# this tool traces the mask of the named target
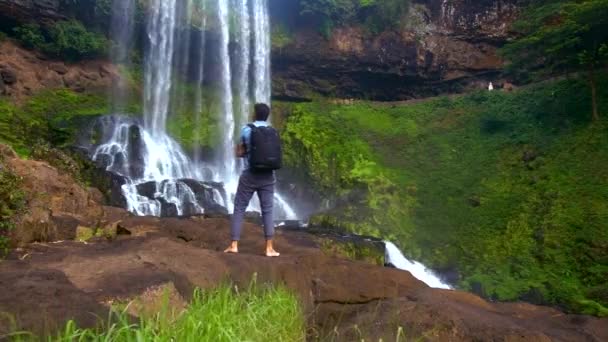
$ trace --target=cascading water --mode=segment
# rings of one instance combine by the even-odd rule
[[[122,188],[129,210],[139,215],[167,216],[200,214],[208,210],[222,211],[217,207],[231,208],[231,198],[235,191],[240,170],[233,153],[237,125],[242,125],[247,121],[252,101],[270,103],[270,26],[266,0],[236,0],[188,1],[183,5],[176,0],[151,0],[148,5],[147,30],[148,45],[145,55],[144,94],[144,108],[143,123],[126,116],[114,115],[102,118],[99,123],[102,143],[92,147],[92,158],[104,164],[107,170],[126,178]],[[214,87],[220,98],[220,142],[218,161],[204,165],[200,158],[200,151],[195,150],[195,163],[184,151],[180,145],[167,134],[167,124],[171,117],[171,109],[184,105],[184,94],[173,87],[174,77],[195,74],[190,80],[196,86],[193,121],[196,125],[194,135],[198,134],[202,121],[200,116],[204,106],[203,87],[206,81],[205,66],[207,49],[214,55],[216,76]],[[114,20],[132,20],[134,0],[114,0]],[[277,219],[295,219],[296,215],[284,199],[276,195],[278,211]],[[131,43],[122,30],[113,30],[113,39],[118,45]],[[201,13],[198,36],[191,34],[194,9]],[[208,17],[212,17],[214,39],[212,49],[208,43]],[[252,89],[250,79],[251,67],[255,78]],[[236,52],[231,50],[232,43],[239,45]],[[192,47],[198,47],[199,51],[192,51]]]
[[[254,79],[255,83],[254,98],[256,102],[270,103],[271,92],[270,61],[271,46],[270,39],[270,22],[267,3],[267,0],[252,0],[254,31],[254,64],[253,62],[255,76]]]
[[[416,278],[427,284],[429,286],[434,288],[451,289],[449,285],[440,280],[433,272],[429,270],[422,264],[418,262],[408,260],[402,253],[396,245],[389,241],[385,241],[386,256],[385,257],[386,263],[391,264],[399,269],[408,271]]]
[[[219,59],[226,62],[222,63],[220,72],[221,86],[221,109],[224,114],[222,118],[222,141],[221,154],[220,173],[223,178],[230,180],[234,177],[236,169],[234,153],[234,146],[235,124],[232,89],[232,75],[229,51],[230,38],[229,25],[229,0],[218,0],[217,8],[220,27],[220,41],[218,49]]]

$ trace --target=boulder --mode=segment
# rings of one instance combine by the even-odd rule
[[[142,137],[141,130],[139,125],[131,125],[129,128],[129,139],[128,152],[129,158],[128,162],[129,168],[129,173],[130,177],[134,179],[138,179],[143,178],[145,167],[144,152],[145,154],[145,144]]]
[[[17,81],[17,74],[15,70],[10,68],[4,67],[6,68],[0,69],[0,76],[5,84],[10,85],[14,85]]]
[[[49,64],[49,69],[60,75],[63,75],[67,74],[69,70],[64,63],[60,62],[56,62],[58,63],[53,63]]]

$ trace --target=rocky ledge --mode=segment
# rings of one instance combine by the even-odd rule
[[[57,243],[36,243],[13,252],[8,259],[0,264],[0,310],[14,315],[22,328],[40,333],[61,325],[66,319],[73,318],[84,326],[95,326],[95,317],[107,317],[109,303],[148,297],[159,288],[172,289],[172,303],[186,303],[195,287],[211,288],[228,279],[244,287],[256,273],[258,281],[284,284],[298,294],[317,331],[324,335],[338,329],[341,340],[350,341],[356,339],[355,325],[375,340],[382,338],[386,340],[401,327],[411,336],[425,336],[431,340],[493,341],[497,340],[520,341],[605,341],[608,337],[608,320],[582,316],[567,315],[553,309],[521,303],[489,303],[474,295],[462,292],[432,289],[411,276],[408,272],[327,256],[309,235],[301,232],[279,232],[276,243],[284,254],[276,260],[261,256],[263,245],[260,228],[251,224],[246,225],[241,255],[227,255],[221,252],[229,237],[227,219],[164,219],[131,217],[126,214],[118,225],[118,234],[112,241],[102,237],[87,244],[72,241]],[[0,335],[8,329],[8,321],[0,322]]]
[[[19,159],[9,148],[0,145],[3,165],[22,177],[29,208],[14,232],[20,245],[0,265],[0,312],[12,315],[20,328],[43,334],[52,331],[72,318],[83,326],[95,326],[97,317],[105,317],[112,302],[146,298],[149,302],[171,290],[171,305],[185,305],[195,288],[211,288],[228,279],[238,285],[247,284],[256,273],[258,281],[285,284],[297,294],[308,315],[312,330],[325,336],[339,330],[338,340],[350,341],[358,338],[357,331],[362,331],[373,340],[388,339],[401,327],[411,336],[423,336],[428,340],[491,341],[608,341],[608,320],[578,315],[568,315],[554,309],[521,303],[491,303],[469,293],[430,288],[407,272],[380,266],[374,260],[358,261],[342,258],[323,241],[305,232],[278,229],[276,243],[283,255],[275,260],[261,256],[263,243],[261,227],[251,223],[246,223],[240,255],[226,255],[222,250],[229,238],[227,218],[170,218],[134,217],[123,209],[104,206],[99,192],[83,187],[46,163]],[[1,318],[0,337],[14,327],[11,321]]]

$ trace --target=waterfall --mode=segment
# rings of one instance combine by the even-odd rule
[[[148,20],[148,29],[149,47],[146,55],[145,72],[145,77],[144,122],[146,129],[150,130],[154,136],[159,136],[166,132],[166,122],[168,113],[172,78],[174,47],[174,41],[176,18],[176,0],[152,0],[150,7],[150,12]]]
[[[396,245],[389,241],[385,241],[386,254],[385,259],[387,264],[391,264],[397,268],[403,270],[408,271],[416,278],[427,284],[429,286],[434,288],[451,289],[449,285],[440,280],[433,272],[429,270],[422,264],[418,262],[408,260],[402,253]]]
[[[255,77],[255,87],[254,96],[255,102],[261,102],[270,104],[271,93],[270,60],[271,49],[270,34],[270,22],[267,3],[267,0],[252,0],[253,4],[254,42],[254,60],[253,64]]]
[[[116,43],[110,50],[110,59],[114,65],[121,66],[128,68],[131,66],[129,55],[133,39],[134,27],[135,0],[125,0],[123,1],[114,1],[112,5],[112,15],[110,31],[110,37]],[[129,98],[128,88],[126,80],[121,76],[113,86],[111,91],[110,100],[114,111],[123,109],[126,105]]]
[[[165,216],[201,214],[209,210],[220,211],[233,208],[231,198],[236,191],[240,168],[234,156],[235,137],[238,133],[236,128],[248,122],[252,101],[270,103],[271,95],[270,58],[270,23],[266,0],[211,0],[205,1],[149,0],[147,20],[147,41],[144,70],[144,112],[142,121],[122,115],[111,115],[101,118],[95,127],[102,138],[100,143],[91,147],[92,160],[125,179],[122,189],[128,210],[139,215]],[[207,89],[205,67],[207,52],[212,53],[215,62],[212,80],[213,92],[219,94],[219,133],[218,159],[204,163],[200,158],[200,147],[194,146],[194,161],[167,132],[173,110],[191,104],[193,111],[194,135],[196,141],[203,124],[201,115],[205,109],[204,93]],[[127,64],[129,46],[131,42],[135,0],[114,0],[112,38],[119,47],[113,60]],[[296,219],[296,213],[281,196],[277,195],[275,201],[277,209],[277,219]],[[194,93],[173,86],[175,78],[191,84]],[[196,25],[200,39],[194,41],[192,31]],[[196,9],[200,15],[195,25],[193,13]],[[253,200],[250,209],[259,210],[259,205]],[[208,15],[213,23],[207,22]],[[208,30],[213,34],[211,39]]]
[[[230,39],[229,24],[229,0],[218,0],[218,15],[220,27],[220,41],[218,49],[219,58],[222,62],[221,69],[221,100],[223,115],[222,117],[223,121],[221,159],[220,169],[222,177],[230,180],[234,177],[236,164],[234,154],[234,149],[235,143],[234,138],[235,132],[235,122],[233,106],[232,83],[232,77],[229,50]]]
[[[239,30],[237,38],[237,42],[239,46],[239,53],[237,59],[238,64],[236,88],[238,89],[238,111],[239,113],[238,124],[243,125],[249,120],[250,114],[250,108],[251,104],[250,97],[249,69],[251,61],[250,51],[251,41],[251,28],[249,10],[249,0],[236,0],[237,4],[237,23]]]

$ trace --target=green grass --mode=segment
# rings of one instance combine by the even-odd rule
[[[460,275],[459,286],[498,300],[528,299],[534,302],[559,305],[573,311],[606,316],[608,265],[608,189],[605,185],[608,167],[608,120],[592,124],[588,87],[582,79],[568,79],[562,81],[535,85],[512,93],[484,91],[457,97],[441,97],[422,102],[400,105],[358,102],[347,107],[320,101],[296,105],[280,104],[283,111],[289,113],[283,128],[286,162],[310,177],[320,192],[337,203],[337,209],[313,218],[312,222],[321,225],[338,226],[355,232],[393,239],[411,256],[439,269],[456,269]],[[600,85],[600,110],[608,116],[608,83],[605,77]]]
[[[143,317],[136,323],[125,311],[112,313],[109,323],[98,329],[81,329],[72,321],[68,322],[62,331],[51,337],[40,339],[24,333],[12,335],[13,341],[35,341],[39,340],[72,342],[73,341],[181,341],[188,342],[211,341],[215,342],[248,341],[305,341],[305,319],[296,297],[287,290],[281,287],[258,286],[254,282],[246,289],[239,289],[233,286],[225,285],[210,291],[195,290],[191,304],[182,312],[176,314],[167,305],[157,314],[151,317]]]

